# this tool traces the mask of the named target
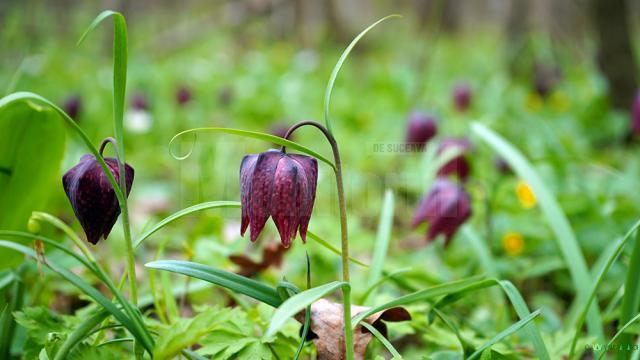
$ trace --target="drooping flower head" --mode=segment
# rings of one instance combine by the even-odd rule
[[[636,136],[640,135],[640,91],[638,91],[635,96],[632,106],[631,115],[631,134]]]
[[[116,195],[100,164],[93,155],[87,154],[81,158],[79,163],[65,174],[62,179],[65,192],[89,242],[95,245],[99,240],[107,238],[121,211]],[[134,177],[134,169],[125,163],[126,196],[129,196]],[[118,183],[119,181],[119,172],[117,160],[113,158],[104,158],[106,164]]]
[[[440,234],[445,235],[445,247],[449,244],[453,236],[459,227],[470,217],[471,213],[470,197],[462,186],[446,178],[437,178],[430,191],[423,199],[419,205],[415,213],[412,224],[414,228],[426,221],[428,224],[427,242],[431,242]]]
[[[308,156],[297,154],[291,154],[272,149],[262,153],[246,155],[243,159],[240,168],[240,182],[242,217],[241,222],[241,236],[249,226],[251,241],[256,241],[268,218],[272,217],[280,235],[283,246],[289,247],[298,230],[303,241],[306,242],[306,232],[313,208],[317,183],[317,159]]]
[[[472,93],[470,86],[465,83],[459,83],[454,87],[453,94],[453,101],[456,109],[462,112],[466,111],[469,107],[471,103]]]
[[[64,111],[69,115],[72,119],[77,120],[77,117],[82,107],[81,99],[79,95],[75,94],[77,95],[72,95],[65,99],[63,106]]]
[[[439,155],[451,151],[456,151],[460,153],[442,166],[438,172],[438,176],[457,175],[461,181],[466,181],[470,171],[470,165],[468,160],[466,154],[472,147],[470,141],[464,138],[446,138],[441,141],[437,152]]]
[[[406,143],[411,144],[416,146],[416,150],[422,150],[428,141],[436,135],[437,131],[437,122],[435,117],[419,111],[414,111],[408,117],[406,133]]]
[[[131,105],[134,110],[146,111],[149,110],[149,103],[146,96],[143,93],[139,92],[133,95],[131,99]]]
[[[178,89],[175,96],[176,98],[177,103],[181,106],[183,106],[190,102],[192,98],[192,93],[190,89],[185,86],[182,86],[178,88]]]

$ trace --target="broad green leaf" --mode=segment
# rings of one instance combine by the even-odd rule
[[[240,309],[220,308],[209,308],[190,319],[180,319],[169,326],[159,331],[159,335],[156,341],[154,352],[154,359],[162,360],[165,359],[172,359],[184,349],[199,342],[203,338],[217,329],[224,329],[226,324],[232,320],[234,316],[238,316]]]
[[[243,294],[274,307],[278,307],[282,302],[276,289],[255,280],[250,279],[240,275],[193,262],[174,260],[160,260],[147,263],[145,266],[149,268],[168,271],[189,276],[219,285],[237,293]]]
[[[207,128],[196,128],[183,131],[175,135],[171,140],[169,144],[170,150],[174,141],[181,136],[192,133],[194,134],[194,144],[196,138],[197,132],[202,132],[206,131],[215,132],[251,138],[262,140],[266,142],[273,143],[285,146],[289,149],[293,149],[306,154],[326,163],[328,165],[335,171],[335,165],[328,159],[316,152],[304,146],[278,136],[259,132],[228,128],[205,127]],[[190,156],[192,149],[187,154],[179,156],[174,154],[173,151],[171,153],[173,157],[179,160],[185,159]]]
[[[216,208],[238,208],[241,206],[240,202],[230,201],[211,201],[191,206],[181,210],[163,219],[137,238],[133,247],[137,248],[144,241],[153,234],[165,226],[183,217],[199,211]]]
[[[0,108],[0,133],[2,137],[0,144],[0,178],[0,229],[21,230],[26,230],[26,225],[32,211],[45,209],[51,194],[61,191],[60,167],[64,155],[65,143],[65,133],[64,124],[59,121],[55,112],[41,107],[29,102],[16,102]],[[20,259],[15,257],[8,256],[4,249],[0,254],[4,260],[0,268],[10,267],[18,263]]]
[[[278,307],[271,320],[271,323],[264,337],[269,337],[275,334],[286,322],[290,318],[324,296],[344,287],[350,285],[345,282],[335,281],[330,283],[309,289],[301,292],[289,298]]]
[[[391,235],[394,211],[394,198],[392,190],[386,190],[380,214],[377,232],[377,236],[371,266],[369,270],[369,276],[367,286],[371,286],[379,281],[382,275],[383,267],[385,262]]]
[[[528,324],[532,321],[540,314],[540,310],[537,310],[532,313],[526,317],[513,324],[493,337],[488,341],[477,349],[474,353],[470,355],[468,359],[471,360],[481,356],[484,351],[505,338],[513,334]]]
[[[576,301],[581,302],[589,298],[589,285],[591,281],[586,263],[576,237],[566,216],[555,198],[533,166],[518,149],[499,135],[480,123],[473,123],[471,127],[474,133],[494,149],[509,165],[518,176],[528,183],[537,198],[539,205],[555,235],[554,238],[570,272],[577,295]],[[587,321],[590,333],[600,339],[604,338],[600,313],[597,306],[590,306]]]

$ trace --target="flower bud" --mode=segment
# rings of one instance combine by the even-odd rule
[[[466,84],[463,83],[456,85],[453,91],[453,99],[455,107],[458,111],[465,112],[469,107],[471,102],[472,94],[471,88]]]
[[[446,138],[448,139],[443,139],[439,146],[438,151],[438,155],[451,151],[456,151],[460,153],[441,167],[438,171],[438,176],[445,176],[453,174],[457,176],[460,180],[465,181],[468,177],[470,170],[470,165],[465,154],[471,149],[471,144],[466,138]]]
[[[92,155],[86,154],[81,158],[79,163],[65,174],[62,179],[65,192],[89,242],[95,245],[99,240],[107,238],[121,211],[115,192],[112,186],[96,158]],[[113,158],[104,158],[105,163],[119,184],[119,172],[117,160]],[[129,196],[134,176],[134,169],[125,163],[126,181],[126,196]]]
[[[415,145],[416,150],[422,150],[428,141],[436,135],[437,131],[437,122],[435,117],[414,110],[409,116],[407,124],[406,137],[406,143],[408,144]]]
[[[298,231],[303,241],[306,242],[306,232],[313,208],[317,183],[317,159],[303,155],[286,153],[273,149],[262,153],[246,155],[242,161],[240,169],[240,183],[242,216],[241,223],[241,236],[250,227],[251,241],[256,241],[267,220],[271,216],[279,232],[283,246],[288,247]]]
[[[429,192],[423,199],[416,210],[412,224],[414,228],[426,221],[429,225],[427,236],[427,241],[431,242],[440,234],[445,235],[445,246],[448,246],[453,236],[459,227],[470,217],[471,213],[470,197],[461,185],[455,183],[445,178],[437,178]]]

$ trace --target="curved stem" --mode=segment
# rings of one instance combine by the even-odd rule
[[[303,120],[291,126],[283,138],[288,139],[294,131],[303,126],[309,125],[317,128],[324,134],[331,146],[333,152],[335,169],[334,170],[336,179],[340,216],[341,231],[342,259],[342,278],[344,282],[350,283],[349,262],[349,250],[347,226],[347,222],[346,205],[342,173],[341,160],[338,145],[331,132],[321,124],[315,121],[309,120]],[[343,294],[344,330],[345,339],[346,359],[352,360],[354,356],[353,349],[353,336],[351,324],[351,294],[350,287],[344,287],[342,288]],[[286,152],[286,147],[282,146],[281,151]]]

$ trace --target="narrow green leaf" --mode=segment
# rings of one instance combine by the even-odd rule
[[[67,357],[76,345],[92,334],[92,330],[108,317],[109,312],[104,309],[100,309],[91,316],[88,317],[79,324],[72,333],[68,336],[55,355],[54,360],[62,360],[67,359]]]
[[[153,234],[165,226],[183,217],[199,211],[216,208],[240,208],[240,202],[232,201],[212,201],[203,203],[202,203],[188,207],[170,215],[153,226],[143,234],[139,236],[134,245],[135,249],[144,241]]]
[[[583,304],[579,303],[578,305],[581,309],[578,319],[575,326],[575,333],[571,345],[569,355],[569,359],[573,358],[574,353],[581,329],[587,316],[588,310],[595,298],[598,290],[605,276],[610,268],[623,251],[625,245],[632,237],[633,233],[637,231],[640,226],[640,221],[637,221],[627,232],[623,238],[616,242],[615,249],[608,258],[604,266],[600,270],[596,277],[589,291],[589,297]],[[631,266],[627,273],[628,278],[631,277],[637,280],[637,273],[631,273]],[[630,318],[630,314],[626,313],[627,318]],[[621,312],[621,316],[620,320],[622,320],[622,310]],[[635,285],[631,284],[632,288]],[[638,281],[632,281],[636,283]],[[620,323],[625,323],[621,321]]]
[[[577,295],[576,301],[581,302],[589,297],[588,286],[591,282],[587,266],[576,237],[565,214],[552,194],[534,168],[520,151],[500,136],[485,126],[479,123],[473,123],[471,127],[473,132],[477,135],[503,157],[518,176],[528,183],[538,200],[540,207],[555,235],[554,238],[569,269]],[[597,306],[590,306],[587,320],[590,333],[600,339],[604,338],[600,314]]]
[[[610,349],[612,345],[620,336],[624,334],[626,329],[634,323],[639,320],[640,320],[640,314],[637,314],[633,317],[622,326],[619,329],[603,349],[605,350],[603,351],[599,354],[598,359],[601,359],[604,355],[605,354],[607,349]],[[632,343],[625,343],[619,342],[621,345],[626,346],[631,346]],[[622,352],[626,352],[624,351],[619,351]],[[629,354],[627,353],[627,355],[631,355]]]
[[[208,127],[203,128],[196,128],[183,131],[175,135],[171,140],[169,144],[171,155],[178,160],[183,160],[190,156],[193,150],[193,146],[187,154],[179,156],[172,151],[172,143],[178,138],[184,135],[192,133],[194,134],[194,144],[196,139],[195,135],[199,132],[207,131],[227,134],[262,140],[266,142],[273,143],[286,146],[287,148],[296,150],[306,154],[326,163],[328,165],[335,171],[335,165],[328,159],[316,152],[304,146],[281,137],[264,133],[230,128]]]
[[[336,247],[327,241],[323,239],[316,234],[308,230],[307,231],[307,236],[315,242],[321,245],[330,251],[340,256],[342,254],[341,250]],[[363,267],[368,267],[370,266],[350,256],[349,260],[353,263]]]
[[[401,355],[393,346],[375,327],[370,324],[366,322],[362,322],[360,324],[373,334],[374,337],[379,340],[392,355],[394,360],[397,359],[399,360],[404,358]]]
[[[335,281],[330,283],[309,289],[291,297],[281,304],[273,314],[270,325],[266,333],[265,337],[273,336],[286,322],[290,318],[324,296],[344,287],[349,287],[348,283],[339,281]]]
[[[11,350],[15,332],[16,324],[13,313],[21,309],[24,301],[24,284],[22,280],[19,276],[14,276],[13,284],[11,289],[9,302],[5,305],[0,318],[0,358],[7,359],[11,359]]]
[[[385,275],[376,282],[368,287],[365,291],[361,296],[358,303],[361,304],[366,304],[367,300],[372,292],[378,287],[385,282],[398,276],[412,271],[412,268],[402,268],[394,271]]]
[[[329,107],[333,88],[338,74],[342,66],[350,53],[357,43],[372,29],[380,23],[391,18],[400,18],[400,15],[389,15],[375,22],[365,29],[355,37],[343,52],[337,62],[333,69],[326,87],[324,99],[324,108],[325,120],[328,131],[332,133],[331,123],[329,113]]]
[[[461,232],[464,237],[466,237],[469,243],[473,249],[472,253],[473,252],[477,257],[481,267],[488,276],[495,277],[500,276],[497,269],[488,244],[481,239],[473,228],[469,224],[465,224],[461,229]]]
[[[618,325],[619,324],[627,324],[632,318],[632,316],[638,312],[638,308],[640,304],[640,283],[638,280],[638,275],[640,272],[640,231],[636,231],[635,243],[629,261],[624,288],[624,294],[622,299]],[[624,333],[623,329],[620,327],[621,335],[620,344],[631,344],[632,340],[631,335]],[[618,359],[629,358],[622,352],[616,355]]]
[[[530,315],[529,308],[519,292],[511,282],[502,280],[492,279],[486,279],[470,284],[464,288],[458,290],[447,295],[436,303],[432,308],[439,309],[460,299],[471,294],[476,291],[495,286],[499,286],[507,296],[518,316],[521,320]],[[547,349],[539,330],[535,323],[530,323],[525,330],[527,336],[533,344],[538,358],[546,360],[550,359]],[[434,314],[430,314],[432,319]]]
[[[470,355],[468,359],[471,360],[481,355],[484,351],[505,338],[513,334],[528,324],[536,318],[540,314],[540,310],[537,310],[532,313],[526,317],[513,324],[493,337],[488,341],[477,349],[474,353]]]
[[[193,262],[174,260],[160,260],[147,263],[145,266],[149,268],[168,271],[189,276],[219,285],[233,291],[250,297],[277,308],[282,302],[276,289],[255,280],[250,279],[240,275]]]
[[[43,264],[61,276],[95,301],[106,310],[124,326],[129,330],[134,337],[136,337],[149,353],[151,353],[153,346],[152,342],[143,332],[139,325],[123,313],[109,300],[96,289],[88,284],[82,279],[50,259]],[[36,253],[31,249],[22,245],[10,241],[0,240],[0,247],[11,249],[33,258],[37,258]]]
[[[383,304],[373,307],[366,311],[364,311],[353,317],[352,323],[352,327],[356,326],[365,318],[377,312],[385,310],[394,307],[401,306],[420,301],[431,300],[437,297],[443,296],[461,289],[482,279],[482,276],[475,276],[469,278],[441,284],[436,286],[412,293],[395,299]]]
[[[388,189],[385,193],[384,200],[382,206],[378,225],[376,242],[374,248],[373,258],[369,272],[369,276],[367,286],[371,286],[379,281],[382,275],[383,267],[385,262],[391,235],[394,211],[394,199],[393,192]]]

